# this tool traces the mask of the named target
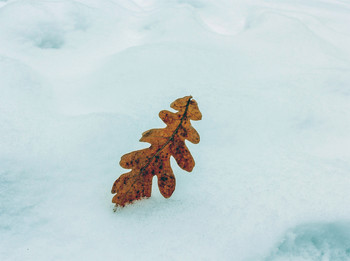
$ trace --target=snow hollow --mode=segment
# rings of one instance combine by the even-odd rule
[[[40,261],[55,260],[293,260],[350,260],[350,2],[337,0],[259,0],[221,0],[215,1],[193,0],[74,0],[0,0],[0,260]],[[204,120],[192,123],[201,136],[199,145],[187,144],[196,162],[193,172],[187,173],[171,162],[178,184],[171,199],[161,197],[155,184],[152,197],[114,212],[110,190],[115,179],[126,171],[118,165],[121,155],[148,146],[138,141],[143,131],[164,126],[158,116],[160,110],[169,109],[171,101],[191,94],[199,105]]]

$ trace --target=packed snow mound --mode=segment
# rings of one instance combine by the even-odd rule
[[[272,255],[268,260],[346,260],[350,260],[350,225],[342,223],[330,223],[320,224],[314,223],[316,224],[307,224],[301,225],[288,232],[283,239]]]
[[[222,0],[213,2],[198,0],[140,0],[58,0],[1,0],[0,5],[0,165],[0,260],[204,260],[345,260],[349,258],[350,180],[350,2],[329,0],[291,1]],[[164,126],[157,113],[168,108],[173,100],[188,95],[195,97],[203,116],[202,121],[192,123],[201,136],[199,145],[187,144],[197,164],[192,173],[183,172],[173,160],[172,166],[177,182],[176,190],[169,200],[160,196],[155,179],[152,197],[114,212],[110,191],[114,180],[127,171],[118,166],[119,158],[126,153],[149,146],[138,141],[143,131]]]

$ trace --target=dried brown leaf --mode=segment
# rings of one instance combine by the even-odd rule
[[[120,176],[114,183],[112,189],[112,193],[116,194],[111,201],[118,206],[124,206],[138,199],[150,197],[152,188],[152,179],[155,174],[158,179],[158,186],[161,193],[165,198],[169,198],[175,190],[176,181],[170,163],[170,157],[173,156],[180,167],[186,171],[191,172],[195,165],[195,161],[185,143],[186,139],[195,144],[199,143],[200,139],[199,135],[195,129],[191,126],[190,120],[201,120],[202,116],[197,103],[190,95],[176,100],[170,106],[179,112],[174,113],[166,110],[160,111],[159,116],[167,126],[162,129],[152,129],[143,133],[140,141],[147,142],[152,145],[148,148],[136,151],[126,154],[121,157],[120,165],[124,168],[132,170]]]

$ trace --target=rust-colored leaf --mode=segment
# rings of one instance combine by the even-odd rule
[[[179,112],[174,113],[166,110],[160,111],[159,116],[167,126],[162,129],[152,129],[143,133],[140,141],[147,142],[152,145],[148,148],[136,151],[126,154],[121,157],[120,165],[124,168],[132,170],[120,176],[114,183],[111,192],[115,195],[111,201],[118,206],[124,206],[138,199],[150,197],[152,188],[152,179],[155,174],[158,179],[158,186],[161,193],[165,198],[169,198],[175,190],[175,177],[171,168],[170,161],[170,157],[173,156],[180,167],[186,171],[191,172],[195,164],[194,160],[190,152],[185,143],[186,139],[195,144],[199,143],[200,139],[199,135],[195,129],[191,126],[190,120],[201,120],[202,116],[196,101],[192,99],[192,96],[188,96],[175,100],[170,106]]]

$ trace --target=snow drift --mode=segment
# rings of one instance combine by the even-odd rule
[[[131,1],[51,0],[39,1],[9,0],[0,2],[0,207],[0,260],[137,260],[350,260],[350,211],[348,207],[350,178],[350,3],[343,1],[317,0],[305,1],[221,1],[211,2],[197,0],[147,1],[137,0]],[[172,197],[167,200],[155,192],[151,199],[138,202],[114,213],[110,190],[114,180],[124,171],[117,164],[124,153],[148,145],[137,142],[144,130],[163,125],[156,115],[175,99],[190,94],[197,100],[203,115],[203,121],[193,124],[201,135],[201,144],[194,146],[188,145],[196,160],[196,166],[190,175],[172,164],[178,185]]]

